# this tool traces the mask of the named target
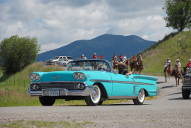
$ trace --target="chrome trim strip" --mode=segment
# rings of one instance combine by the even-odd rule
[[[58,96],[89,96],[92,90],[91,86],[89,86],[87,87],[83,90],[70,90],[63,88],[64,93],[61,93],[63,94]],[[32,96],[43,96],[43,91],[31,91],[29,87],[28,93]]]
[[[47,82],[34,82],[30,84],[45,84],[58,83],[84,83],[86,86],[86,83],[81,81],[51,81]]]
[[[138,97],[136,96],[109,96],[108,99],[136,99]]]
[[[150,76],[135,76],[132,78],[138,79],[142,79],[153,80],[157,80],[157,79]]]
[[[137,82],[125,81],[121,81],[107,80],[103,80],[93,79],[89,81],[96,82],[103,82],[116,83],[121,83],[130,84],[143,85],[155,85],[153,84],[145,83],[141,82]]]

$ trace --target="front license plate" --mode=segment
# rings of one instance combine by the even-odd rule
[[[185,77],[185,80],[190,80],[190,78],[189,77]]]
[[[43,96],[59,96],[64,95],[65,92],[64,89],[46,89],[48,90],[43,90]]]

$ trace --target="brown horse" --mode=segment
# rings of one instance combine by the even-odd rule
[[[136,61],[132,61],[131,59],[130,64],[131,73],[132,72],[140,74],[143,69],[143,64],[142,59],[137,59]]]
[[[136,72],[137,65],[135,61],[130,61],[130,68],[131,72]]]
[[[143,69],[143,63],[141,55],[140,54],[137,60],[136,70],[138,74],[139,73],[140,74]]]
[[[174,70],[173,68],[172,74],[175,78],[176,84],[177,87],[180,83],[179,82],[181,78],[182,80],[182,71],[177,69],[176,67]]]
[[[170,77],[172,74],[172,67],[170,63],[168,66],[164,68],[164,69],[165,82],[167,82],[167,78],[171,79],[170,78]]]

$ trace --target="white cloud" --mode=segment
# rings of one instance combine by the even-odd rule
[[[165,34],[170,32],[170,29],[165,28],[165,22],[163,18],[164,14],[164,10],[162,8],[164,1],[162,0],[149,0],[145,1],[141,0],[68,0],[24,0],[9,0],[6,2],[0,3],[0,9],[1,7],[0,16],[0,40],[13,35],[17,34],[21,36],[26,36],[37,37],[41,46],[41,52],[62,46],[73,41],[83,39],[89,39],[105,33],[116,34],[131,35],[129,34],[138,35],[149,40],[158,40],[162,38]]]

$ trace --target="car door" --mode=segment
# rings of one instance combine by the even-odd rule
[[[134,88],[134,83],[133,76],[131,75],[125,75],[114,73],[113,72],[112,79],[113,84],[112,96],[132,96],[134,95],[133,86]]]

